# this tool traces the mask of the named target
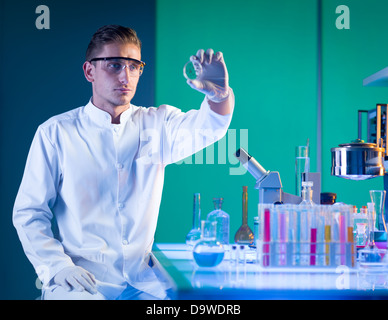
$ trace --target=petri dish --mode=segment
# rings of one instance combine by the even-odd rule
[[[193,63],[192,61],[188,61],[184,66],[183,70],[183,74],[186,79],[191,80],[195,80],[202,72],[202,67],[200,63]]]

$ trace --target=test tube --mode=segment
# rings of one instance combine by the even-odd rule
[[[238,262],[237,247],[237,245],[231,245],[230,256],[230,264],[233,266],[237,266]]]
[[[317,211],[314,205],[312,208],[311,206],[309,214],[311,218],[310,223],[310,266],[315,266],[316,264],[316,252],[317,232]]]
[[[287,266],[291,266],[295,265],[295,254],[294,250],[295,244],[295,233],[296,229],[295,220],[295,207],[297,206],[291,204],[286,206],[287,214],[287,222],[286,231],[287,235],[286,246],[286,262]]]
[[[293,264],[298,266],[301,262],[301,256],[300,258],[301,249],[301,211],[302,211],[300,206],[294,206],[292,214],[292,219],[294,228],[293,237],[293,238],[295,245],[293,249],[294,256],[293,259]]]
[[[244,245],[239,245],[238,248],[238,263],[243,265],[245,268],[246,264],[246,246]]]
[[[354,256],[354,244],[353,246],[354,238],[353,230],[354,226],[353,215],[353,210],[351,206],[345,206],[344,208],[345,212],[345,216],[347,228],[346,249],[346,265],[352,267],[356,266],[355,265]]]
[[[331,245],[330,245],[332,238],[332,214],[331,207],[329,206],[325,206],[321,209],[323,210],[324,220],[324,232],[325,252],[325,265],[328,266],[330,265],[330,260],[331,262],[330,255],[330,251]]]
[[[368,239],[368,247],[370,248],[374,248],[375,246],[375,239],[374,239],[376,227],[375,223],[376,221],[375,211],[374,207],[374,203],[370,202],[368,204],[367,202],[368,221],[369,236]]]
[[[287,239],[288,217],[288,207],[284,205],[280,205],[282,206],[277,206],[278,228],[278,235],[279,253],[279,257],[278,264],[282,266],[286,265],[287,259],[286,260],[287,248]]]
[[[270,251],[271,231],[271,222],[270,209],[265,207],[264,212],[263,235],[263,255],[262,260],[263,266],[269,266],[269,261],[270,263],[269,257]]]
[[[345,265],[346,263],[346,246],[347,234],[346,213],[343,206],[342,205],[339,214],[339,227],[340,245],[341,265]]]
[[[266,249],[269,249],[270,235],[270,213],[268,214],[267,218],[267,226],[264,225],[265,220],[265,210],[267,209],[271,212],[274,206],[273,204],[263,203],[259,203],[258,206],[259,228],[258,235],[256,241],[257,242],[256,247],[256,255],[257,263],[263,266],[268,266],[269,260],[269,251]],[[265,233],[266,229],[269,232]],[[268,238],[267,241],[264,239]],[[267,250],[267,252],[264,251]]]
[[[316,265],[323,266],[325,265],[325,237],[325,224],[324,207],[326,207],[322,205],[319,205],[315,206],[317,222],[317,256]]]
[[[310,254],[310,249],[309,245],[310,235],[311,233],[309,227],[309,212],[312,207],[310,206],[301,206],[300,209],[300,265],[306,266],[310,264],[309,258]]]

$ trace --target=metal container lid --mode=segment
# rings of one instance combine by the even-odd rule
[[[364,180],[384,175],[385,171],[383,162],[385,149],[377,146],[376,144],[370,143],[366,143],[362,140],[358,139],[346,144],[341,144],[337,147],[331,149],[332,155],[332,162],[331,175],[338,176],[346,179],[357,180]]]

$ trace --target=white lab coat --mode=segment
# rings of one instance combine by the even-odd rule
[[[206,97],[199,110],[192,110],[186,113],[165,104],[156,109],[133,106],[121,114],[121,124],[112,124],[109,114],[97,108],[90,102],[86,105],[54,117],[39,126],[32,143],[27,160],[24,174],[14,206],[13,220],[25,253],[33,265],[46,290],[52,288],[52,278],[63,268],[76,265],[83,267],[96,277],[99,291],[109,299],[115,299],[128,285],[162,298],[165,293],[161,286],[154,286],[156,278],[147,262],[153,244],[163,186],[165,166],[189,156],[224,136],[231,121],[231,115],[222,116],[212,112]],[[54,213],[60,234],[57,240],[53,235],[50,224]],[[234,97],[232,92],[230,98],[234,106]]]

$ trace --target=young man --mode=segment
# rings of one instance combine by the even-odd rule
[[[43,283],[43,299],[70,299],[165,298],[166,293],[149,264],[149,254],[152,247],[162,192],[165,166],[182,159],[194,153],[221,138],[225,134],[230,122],[234,103],[233,93],[228,84],[228,74],[221,52],[199,50],[191,59],[197,65],[202,67],[202,73],[196,81],[187,80],[190,86],[206,95],[200,109],[185,113],[176,108],[166,105],[155,108],[138,107],[131,104],[141,74],[145,65],[141,60],[141,44],[134,30],[121,26],[109,25],[101,28],[94,34],[88,47],[83,69],[86,78],[92,85],[93,96],[87,105],[54,117],[39,126],[32,143],[20,188],[14,206],[13,221],[26,254]],[[56,239],[51,230],[51,220],[55,214],[60,236]]]

